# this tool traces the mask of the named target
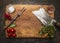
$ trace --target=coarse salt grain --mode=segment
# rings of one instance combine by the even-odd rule
[[[10,13],[13,13],[15,11],[14,6],[10,6],[8,9],[9,14]]]

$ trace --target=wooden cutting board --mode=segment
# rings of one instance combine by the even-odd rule
[[[26,9],[26,11],[18,18],[17,19],[14,23],[18,26],[14,27],[16,31],[17,37],[15,38],[22,38],[20,37],[25,38],[33,37],[40,38],[46,38],[47,34],[41,35],[40,36],[39,31],[41,31],[42,26],[43,26],[41,22],[33,15],[32,11],[37,10],[41,7],[40,6],[42,6],[44,9],[45,7],[46,12],[47,10],[48,5],[28,5],[17,4],[12,6],[16,7],[15,8],[15,12],[10,14],[13,19],[17,14],[19,9],[20,11],[24,6]],[[5,22],[6,26],[11,22],[7,20]],[[53,14],[49,14],[53,19],[54,17],[54,12]],[[7,14],[7,9],[8,5],[6,7],[6,12]],[[7,31],[6,33],[6,37],[9,37],[7,35]]]

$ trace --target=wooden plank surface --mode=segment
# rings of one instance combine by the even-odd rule
[[[46,9],[45,10],[47,10],[48,5],[22,5],[21,4],[19,5],[17,4],[17,5],[14,5],[15,8],[15,12],[14,13],[10,14],[12,16],[13,19],[17,14],[19,9],[21,10],[24,7],[26,8],[26,11],[14,22],[18,26],[14,27],[16,31],[17,37],[16,38],[20,38],[20,37],[37,37],[40,38],[42,37],[45,38],[47,36],[47,34],[41,35],[39,34],[39,31],[41,31],[41,29],[43,25],[42,24],[32,13],[33,10],[38,10],[40,7],[41,6]],[[11,22],[7,20],[5,21],[6,27]],[[50,16],[54,18],[54,13],[53,14],[49,14]],[[8,7],[8,5],[6,6],[6,13],[7,13],[7,7]],[[6,33],[7,34],[7,33]],[[7,35],[6,36],[7,36]]]

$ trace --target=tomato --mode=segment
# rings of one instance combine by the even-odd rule
[[[12,37],[12,34],[10,33],[7,34],[8,37]]]
[[[15,33],[16,32],[14,28],[8,28],[7,31],[7,33]]]
[[[7,33],[11,33],[11,28],[8,28],[7,31]]]
[[[10,14],[6,14],[5,12],[4,17],[5,18],[9,20],[13,20],[12,19]]]
[[[11,28],[11,32],[14,33],[16,32],[14,28]]]
[[[16,34],[14,33],[8,33],[7,36],[11,38],[15,38],[16,36]]]
[[[16,37],[16,34],[12,34],[12,37]]]

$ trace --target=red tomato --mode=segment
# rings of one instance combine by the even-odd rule
[[[12,34],[8,33],[7,35],[8,37],[12,37]]]
[[[5,12],[4,17],[5,18],[9,20],[12,20],[10,14],[6,14]]]
[[[7,31],[7,33],[11,33],[11,28],[8,28]]]
[[[7,36],[13,38],[17,37],[16,36],[16,34],[12,33],[8,33]]]
[[[12,34],[12,37],[16,37],[16,34]]]
[[[7,33],[15,33],[16,32],[14,28],[8,28],[7,31]]]
[[[14,28],[11,28],[11,33],[15,33],[16,32]]]

